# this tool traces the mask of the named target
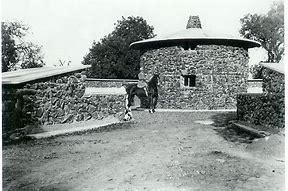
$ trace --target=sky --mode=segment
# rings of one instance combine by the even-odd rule
[[[71,61],[71,65],[79,65],[91,47],[93,41],[98,41],[106,35],[113,31],[116,23],[122,16],[126,17],[131,16],[140,16],[147,20],[148,24],[154,26],[154,33],[158,35],[165,35],[185,29],[188,19],[190,15],[199,15],[202,24],[202,28],[224,34],[235,36],[239,36],[240,20],[245,14],[252,13],[264,14],[267,13],[274,0],[174,0],[74,0],[2,0],[2,21],[20,21],[30,27],[30,32],[29,39],[38,44],[43,46],[44,60],[47,66],[51,66],[59,64],[59,58],[63,61]],[[250,50],[250,64],[256,63],[263,59],[263,51],[259,50]]]

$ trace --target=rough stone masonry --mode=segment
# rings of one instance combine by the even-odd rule
[[[47,125],[63,123],[69,123],[77,121],[82,121],[92,119],[102,119],[110,115],[118,115],[125,110],[125,95],[92,95],[88,96],[84,95],[85,89],[85,73],[78,73],[56,76],[43,80],[38,80],[26,83],[16,86],[8,85],[10,86],[3,86],[2,97],[2,106],[3,128],[8,131],[10,130],[22,128],[27,125],[32,124]]]
[[[283,73],[272,70],[268,68],[263,68],[262,75],[263,73],[263,93],[255,94],[239,94],[237,98],[237,116],[239,120],[246,121],[253,124],[278,128],[285,128],[285,76],[283,71]]]
[[[157,49],[147,50],[141,57],[140,66],[144,68],[144,72],[149,73],[156,70],[160,74],[159,87],[159,97],[158,108],[192,109],[227,109],[236,108],[236,97],[238,93],[243,93],[247,92],[248,66],[248,52],[243,48],[220,45],[199,45],[193,50],[184,50],[181,46],[168,47]],[[184,87],[183,85],[184,81],[182,75],[196,75],[196,83],[195,87]]]
[[[236,96],[240,93],[246,93],[248,88],[248,63],[249,59],[248,52],[248,48],[259,47],[260,43],[251,40],[226,36],[217,35],[203,29],[200,20],[198,16],[190,16],[185,30],[180,31],[166,36],[151,38],[151,39],[134,42],[130,45],[131,48],[141,50],[140,67],[144,68],[144,73],[148,74],[159,73],[160,77],[159,84],[159,91],[158,108],[208,110],[223,109],[236,109]]]

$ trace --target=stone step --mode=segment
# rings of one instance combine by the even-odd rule
[[[260,131],[246,125],[244,125],[234,121],[231,122],[233,128],[236,128],[238,130],[243,131],[252,135],[258,138],[264,138],[265,136],[269,136],[270,134],[264,131]]]
[[[108,117],[101,120],[90,120],[94,123],[92,123],[89,121],[85,123],[86,122],[79,122],[72,124],[65,124],[51,125],[43,127],[44,132],[34,134],[30,134],[26,136],[29,137],[33,139],[38,139],[52,137],[60,135],[73,134],[71,133],[82,132],[92,130],[102,127],[108,126],[113,124],[122,123],[124,122],[122,120],[121,122],[118,118],[112,117]]]

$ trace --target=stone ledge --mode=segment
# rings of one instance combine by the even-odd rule
[[[84,122],[80,122],[72,124],[66,125],[68,124],[63,124],[44,126],[42,128],[44,132],[40,133],[26,135],[29,137],[33,139],[38,139],[52,137],[60,135],[70,134],[73,133],[86,131],[96,129],[101,127],[119,123],[124,123],[115,117],[108,117],[101,120],[99,120],[89,121],[89,124],[85,124]]]
[[[86,78],[86,81],[95,81],[110,82],[132,82],[136,83],[139,81],[136,79],[106,79],[92,78]]]
[[[156,109],[156,112],[236,112],[236,109],[226,109],[210,110],[200,110],[184,109]]]
[[[118,88],[116,87],[99,88],[95,87],[86,87],[85,90],[84,96],[99,95],[125,95],[126,93],[126,89],[123,87]]]
[[[264,138],[264,137],[269,135],[270,134],[264,131],[259,131],[253,128],[246,125],[241,124],[237,122],[231,121],[232,127],[237,129],[238,130],[246,132],[258,138]]]

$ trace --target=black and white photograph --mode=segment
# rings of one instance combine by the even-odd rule
[[[7,191],[285,191],[285,102],[285,48],[284,0],[92,0],[1,0],[1,68],[2,118],[1,122],[2,176],[0,190]]]

